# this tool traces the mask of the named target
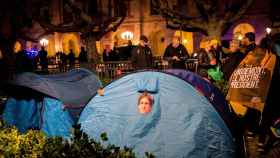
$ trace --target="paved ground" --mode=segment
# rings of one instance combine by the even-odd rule
[[[280,158],[280,143],[278,144],[276,144],[272,147],[274,148],[269,149],[269,152],[265,154],[263,153],[261,153],[257,151],[258,149],[257,142],[258,144],[258,138],[257,136],[255,137],[250,139],[246,138],[245,138],[247,143],[246,144],[247,148],[248,158]]]

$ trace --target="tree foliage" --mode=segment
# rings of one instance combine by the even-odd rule
[[[73,136],[68,139],[64,139],[60,137],[47,137],[39,131],[31,130],[24,134],[20,134],[16,128],[12,127],[7,127],[1,121],[0,130],[0,157],[13,157],[17,158],[22,157],[41,157],[64,158],[87,158],[91,157],[102,158],[136,158],[135,154],[132,149],[126,147],[122,148],[110,144],[105,146],[101,143],[89,138],[85,133],[81,131],[78,125],[73,128]],[[106,133],[102,133],[101,138],[104,142],[108,140]],[[155,158],[152,154],[146,152],[146,158]]]

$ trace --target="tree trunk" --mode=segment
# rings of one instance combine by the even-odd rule
[[[90,63],[91,62],[96,63],[100,61],[100,58],[97,51],[96,42],[96,38],[91,35],[87,36],[89,37],[86,37],[85,41],[86,45],[86,49],[88,53],[88,58]]]
[[[207,29],[208,37],[215,39],[217,39],[219,41],[221,40],[222,32],[223,31],[221,26],[219,24],[215,23],[212,23],[208,25]]]

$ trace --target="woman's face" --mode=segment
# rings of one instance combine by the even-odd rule
[[[152,106],[148,98],[146,97],[145,97],[141,99],[138,106],[138,109],[141,114],[146,114],[150,112],[151,112],[152,108]]]

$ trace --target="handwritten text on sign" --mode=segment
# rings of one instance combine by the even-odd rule
[[[238,68],[232,75],[230,86],[232,88],[259,88],[259,83],[261,79],[261,78],[259,77],[264,76],[265,72],[263,68],[259,66],[260,67],[254,67]]]

